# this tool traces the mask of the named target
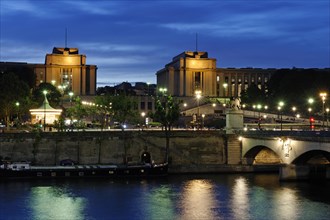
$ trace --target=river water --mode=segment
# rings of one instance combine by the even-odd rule
[[[217,174],[215,175],[175,175],[160,179],[142,180],[124,180],[92,179],[48,180],[16,180],[0,181],[0,219],[22,220],[27,219],[53,220],[90,219],[167,219],[185,219],[189,220],[218,219],[283,219],[294,220],[299,219],[314,220],[330,219],[330,181],[316,182],[279,182],[277,174]]]

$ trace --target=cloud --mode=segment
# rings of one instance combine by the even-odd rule
[[[6,0],[2,0],[1,3],[1,9],[2,7],[1,13],[5,13],[20,12],[27,12],[31,13],[36,11],[37,7],[29,1],[28,0],[14,1]]]
[[[33,44],[33,46],[28,44],[27,43],[22,41],[6,40],[1,39],[0,42],[1,47],[1,51],[5,51],[5,53],[0,52],[0,60],[2,61],[19,62],[38,63],[42,63],[44,62],[46,53],[45,48],[43,45]],[[26,55],[29,54],[28,56]]]
[[[119,44],[110,43],[102,42],[104,43],[98,42],[84,42],[82,43],[78,43],[76,44],[80,47],[78,48],[83,48],[86,50],[98,52],[137,52],[142,51],[144,52],[153,51],[160,47],[156,46],[148,45],[141,45]]]
[[[118,11],[117,4],[115,1],[82,1],[72,0],[70,1],[63,1],[63,3],[65,3],[71,6],[76,10],[79,10],[88,14],[105,15],[117,14]]]

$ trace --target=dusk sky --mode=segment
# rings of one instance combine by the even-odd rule
[[[213,0],[136,0],[132,1],[120,0],[105,0],[101,1],[93,0],[0,0],[0,61],[39,63],[44,64],[46,53],[52,53],[53,47],[65,47],[65,32],[67,28],[67,47],[79,48],[79,53],[87,55],[87,64],[93,64],[98,66],[98,86],[111,83],[130,82],[145,82],[156,83],[156,72],[161,69],[177,55],[185,51],[196,51],[196,34],[197,36],[197,50],[202,51],[207,51],[210,58],[217,58],[217,68],[235,67],[240,68],[248,67],[263,68],[321,68],[330,67],[330,0]]]

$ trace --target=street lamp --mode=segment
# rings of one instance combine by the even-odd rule
[[[202,130],[204,127],[204,122],[205,114],[202,114]]]
[[[142,131],[145,123],[145,119],[146,113],[145,112],[141,112],[142,122],[142,126],[141,124]]]
[[[197,101],[197,115],[196,120],[198,124],[199,121],[199,101],[201,97],[201,91],[200,90],[196,90],[195,93],[195,94]]]
[[[162,94],[163,95],[167,92],[167,88],[159,88],[159,90]]]
[[[327,118],[327,128],[329,126],[328,123],[329,123],[329,119],[328,115],[330,110],[329,108],[326,108]]]
[[[69,91],[70,100],[70,104],[72,107],[72,98],[74,94],[72,91],[70,93]]]
[[[320,92],[320,96],[322,100],[322,105],[323,103],[322,107],[322,111],[323,117],[322,124],[323,130],[324,128],[325,123],[324,125],[325,122],[325,102],[327,94],[328,93],[323,93],[325,92],[321,93]]]
[[[17,108],[17,121],[18,125],[20,121],[19,114],[19,108],[20,104],[21,103],[17,102],[15,104]]]
[[[47,90],[45,90],[43,91],[44,97],[44,104],[43,102],[44,108],[44,118],[43,129],[45,132],[46,124],[46,100]]]
[[[313,104],[314,100],[313,98],[309,98],[308,101],[309,104]]]
[[[292,108],[292,109],[294,117],[294,121],[295,119],[297,109],[294,105]]]
[[[283,105],[284,107],[284,102],[280,101],[278,107],[278,108],[280,115],[280,128],[282,132],[282,122],[283,124],[282,119],[282,110],[281,112]]]
[[[227,90],[228,84],[226,83],[223,84],[224,90],[224,95],[226,98],[227,94]]]

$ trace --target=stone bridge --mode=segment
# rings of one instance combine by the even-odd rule
[[[242,158],[242,163],[247,164],[281,164],[283,165],[280,171],[283,178],[290,179],[290,178],[295,179],[297,175],[304,176],[309,175],[311,166],[327,166],[329,170],[330,158],[330,131],[254,131],[252,132],[242,133],[240,134]],[[326,175],[330,175],[328,171]],[[301,167],[308,167],[307,169]]]

